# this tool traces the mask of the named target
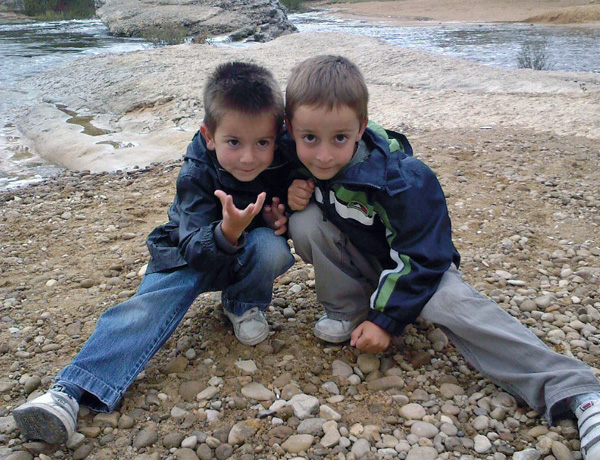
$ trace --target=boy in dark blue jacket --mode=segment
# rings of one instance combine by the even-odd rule
[[[388,348],[392,336],[397,335],[419,316],[440,326],[470,363],[495,383],[524,400],[537,411],[543,412],[551,424],[553,416],[571,408],[578,418],[583,456],[588,460],[600,460],[600,385],[589,367],[580,361],[553,352],[533,334],[491,300],[485,298],[463,281],[458,270],[460,259],[451,239],[451,224],[442,190],[434,173],[422,162],[412,157],[412,151],[406,138],[388,139],[385,130],[374,131],[367,126],[368,91],[360,70],[342,56],[320,56],[304,61],[293,70],[286,91],[286,122],[296,147],[297,157],[310,173],[309,180],[295,180],[288,190],[288,205],[295,213],[290,217],[289,228],[297,254],[314,265],[317,299],[325,307],[325,315],[315,324],[315,336],[335,344],[351,339],[351,345],[368,352],[380,352]]]
[[[223,310],[232,323],[236,337],[245,345],[255,345],[268,337],[269,326],[262,312],[270,305],[274,280],[295,262],[286,240],[281,236],[286,230],[287,219],[280,198],[286,193],[282,161],[276,148],[283,121],[283,94],[269,71],[255,64],[234,62],[220,65],[207,80],[204,92],[205,119],[189,146],[177,182],[177,193],[168,213],[169,222],[155,229],[147,239],[151,259],[136,296],[106,311],[99,320],[93,334],[73,361],[60,372],[52,389],[43,395],[13,410],[15,421],[25,437],[55,444],[64,443],[75,431],[79,402],[97,411],[112,412],[124,393],[148,361],[169,338],[197,296],[205,291],[222,291]]]

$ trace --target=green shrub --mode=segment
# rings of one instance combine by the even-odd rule
[[[280,3],[285,6],[288,10],[293,11],[297,11],[303,8],[303,0],[280,0]]]
[[[550,58],[545,42],[537,43],[526,42],[522,46],[517,58],[517,63],[519,68],[527,68],[537,70],[549,70],[551,67]]]
[[[142,32],[142,37],[157,46],[177,45],[185,42],[188,37],[188,32],[186,28],[182,26],[174,24],[165,24],[167,25],[156,26],[152,26]]]
[[[48,20],[79,19],[88,18],[95,16],[95,11],[94,0],[24,0],[24,11],[26,15],[33,16],[39,19]]]

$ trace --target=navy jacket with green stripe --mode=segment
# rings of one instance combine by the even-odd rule
[[[412,147],[403,135],[384,130],[376,125],[370,123],[363,136],[369,153],[357,163],[352,161],[333,178],[326,181],[315,180],[315,200],[323,212],[324,216],[346,234],[354,245],[371,259],[375,258],[380,265],[381,273],[377,290],[372,295],[368,320],[396,335],[417,318],[424,306],[435,292],[445,271],[454,263],[458,267],[461,259],[451,239],[451,223],[442,189],[434,173],[421,161],[412,157]]]

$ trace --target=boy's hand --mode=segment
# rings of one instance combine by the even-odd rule
[[[371,353],[375,353],[382,352],[388,348],[391,342],[391,335],[385,330],[374,323],[369,321],[365,321],[358,326],[352,331],[350,345],[356,347],[360,350]]]
[[[255,203],[251,203],[243,210],[238,209],[234,204],[232,196],[227,194],[221,190],[215,190],[214,195],[218,197],[221,202],[223,210],[223,219],[221,225],[221,229],[228,242],[234,246],[236,246],[239,239],[243,232],[253,219],[261,210],[266,197],[265,191],[259,194]]]
[[[308,205],[315,188],[314,181],[313,179],[304,180],[300,179],[295,179],[288,189],[288,204],[291,210],[298,211],[303,210]]]
[[[285,205],[281,203],[279,197],[273,197],[271,205],[265,205],[263,209],[262,214],[263,218],[269,227],[275,230],[275,235],[280,235],[284,234],[287,230],[287,222],[288,218],[285,215]]]

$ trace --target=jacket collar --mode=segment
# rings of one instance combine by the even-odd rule
[[[363,159],[356,162],[351,161],[348,168],[343,169],[334,180],[343,183],[355,185],[367,185],[385,191],[392,196],[410,188],[405,176],[401,161],[407,157],[402,151],[390,152],[388,141],[377,134],[369,128],[367,128],[362,138],[369,152]]]

